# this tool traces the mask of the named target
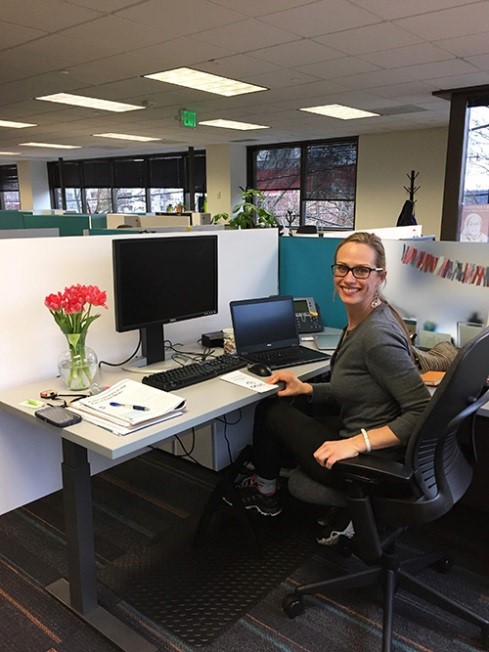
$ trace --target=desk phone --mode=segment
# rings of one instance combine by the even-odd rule
[[[299,297],[293,299],[295,313],[298,331],[299,334],[308,333],[315,333],[323,331],[324,328],[320,314],[319,305],[315,302],[313,297]]]

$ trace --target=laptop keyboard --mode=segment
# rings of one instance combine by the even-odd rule
[[[257,362],[265,364],[272,369],[277,369],[295,365],[328,360],[331,356],[328,354],[320,352],[311,348],[298,346],[299,347],[292,347],[267,351],[251,353],[246,353],[246,359],[253,362]]]

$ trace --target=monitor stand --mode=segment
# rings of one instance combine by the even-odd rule
[[[126,364],[122,365],[122,369],[129,372],[143,375],[147,375],[164,371],[166,371],[172,366],[166,361],[162,361],[147,365],[147,357],[136,357]]]
[[[133,359],[126,364],[122,365],[123,370],[146,375],[159,372],[168,369],[169,367],[165,360],[164,333],[163,325],[159,324],[140,328],[140,336],[141,340],[142,356]]]

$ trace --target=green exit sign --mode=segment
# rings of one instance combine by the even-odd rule
[[[181,126],[191,128],[196,128],[197,124],[197,113],[186,109],[179,109],[179,122]]]

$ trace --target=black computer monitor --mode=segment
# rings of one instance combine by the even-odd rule
[[[121,332],[139,329],[142,337],[142,352],[146,359],[145,364],[151,364],[165,360],[163,324],[196,318],[218,313],[218,252],[217,235],[190,235],[177,237],[139,237],[113,240],[112,248],[116,331]]]

